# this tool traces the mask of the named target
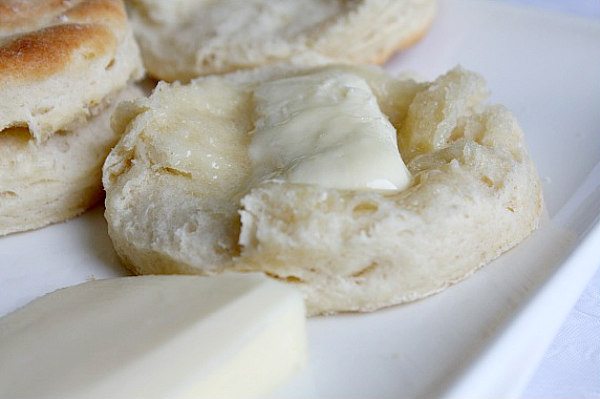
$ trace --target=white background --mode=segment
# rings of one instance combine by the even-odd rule
[[[522,395],[522,399],[555,398],[600,398],[600,271],[598,271],[569,315],[544,357],[538,369]],[[541,7],[558,12],[572,14],[588,18],[600,19],[600,0],[507,0],[507,2],[534,7]],[[600,37],[598,39],[600,52]]]

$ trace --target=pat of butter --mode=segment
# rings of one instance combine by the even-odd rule
[[[244,398],[262,395],[277,385],[305,362],[306,346],[304,305],[301,295],[292,288],[256,274],[212,277],[184,276],[145,276],[96,281],[57,291],[34,301],[23,308],[0,319],[0,398],[84,398],[88,399],[145,398]]]
[[[401,158],[398,148],[395,129],[380,110],[371,89],[361,77],[347,73],[333,73],[326,71],[307,75],[281,79],[259,84],[254,93],[257,118],[255,131],[251,140],[249,152],[256,178],[288,181],[294,183],[319,185],[330,188],[360,190],[368,189],[385,190],[402,190],[410,184],[410,174]]]

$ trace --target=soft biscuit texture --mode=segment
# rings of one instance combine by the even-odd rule
[[[198,76],[225,73],[285,61],[301,54],[314,58],[353,63],[383,63],[397,50],[407,47],[424,35],[432,20],[435,10],[435,0],[212,0],[177,0],[168,2],[161,0],[130,0],[129,4],[132,23],[140,45],[146,69],[154,77],[169,81],[179,80],[186,81]]]
[[[538,224],[543,205],[539,180],[525,147],[522,132],[512,115],[503,106],[485,104],[487,93],[482,77],[458,67],[430,83],[398,80],[373,67],[330,66],[301,69],[288,65],[195,80],[188,85],[161,83],[150,97],[119,106],[112,125],[123,138],[107,158],[103,172],[109,233],[120,257],[133,272],[141,274],[174,273],[216,274],[227,270],[260,271],[299,287],[304,292],[310,315],[349,311],[367,311],[422,298],[459,281],[527,237]],[[255,122],[253,89],[259,81],[322,71],[352,73],[368,81],[382,111],[397,130],[401,154],[413,177],[409,188],[396,193],[338,190],[318,186],[252,180],[251,164],[247,150]]]
[[[69,130],[85,123],[86,118],[103,106],[105,99],[123,89],[131,79],[140,78],[143,72],[139,50],[136,44],[121,0],[0,0],[0,111],[0,135],[2,130],[13,127],[27,127],[37,142],[42,142],[59,130]]]
[[[143,90],[133,85],[123,90],[110,102],[110,106],[88,121],[85,125],[71,131],[62,131],[53,135],[43,143],[36,143],[25,128],[12,128],[0,133],[0,204],[0,235],[37,228],[78,215],[102,198],[101,173],[102,165],[108,153],[120,137],[110,129],[110,115],[119,101],[131,99],[144,95]]]

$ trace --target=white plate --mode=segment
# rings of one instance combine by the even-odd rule
[[[600,64],[600,23],[495,3],[449,0],[441,2],[439,16],[426,39],[388,64],[389,71],[413,69],[426,78],[432,78],[458,63],[484,74],[493,93],[492,100],[506,105],[515,113],[524,128],[529,147],[543,179],[548,218],[530,239],[461,283],[429,299],[365,315],[351,315],[313,319],[309,321],[310,365],[298,376],[272,396],[278,398],[496,397],[518,395],[562,321],[596,268],[600,253]],[[6,313],[47,292],[90,279],[124,275],[107,236],[101,209],[95,209],[82,217],[37,231],[0,238],[0,314]]]

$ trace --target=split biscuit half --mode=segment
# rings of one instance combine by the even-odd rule
[[[288,64],[222,76],[196,79],[187,85],[160,83],[150,97],[120,105],[115,114],[113,127],[124,136],[108,157],[103,172],[109,233],[119,256],[130,270],[139,274],[181,273],[208,274],[259,271],[298,287],[304,292],[310,315],[350,311],[367,311],[415,300],[437,292],[462,279],[523,240],[538,226],[543,204],[539,179],[525,146],[523,134],[512,114],[504,106],[486,104],[487,90],[481,76],[457,67],[430,83],[394,79],[379,68],[340,65],[303,68]],[[249,148],[257,122],[255,89],[262,83],[297,76],[308,76],[315,73],[350,74],[367,83],[383,113],[396,130],[400,152],[412,177],[408,188],[398,192],[371,190],[340,190],[313,184],[298,184],[273,179],[254,180]]]
[[[226,73],[289,60],[300,55],[314,63],[324,59],[344,63],[384,63],[394,52],[409,46],[423,36],[431,24],[436,8],[435,0],[220,0],[216,1],[182,0],[173,1],[151,0],[132,0],[128,3],[135,33],[140,45],[145,65],[150,75],[166,81],[186,81],[202,75]]]

